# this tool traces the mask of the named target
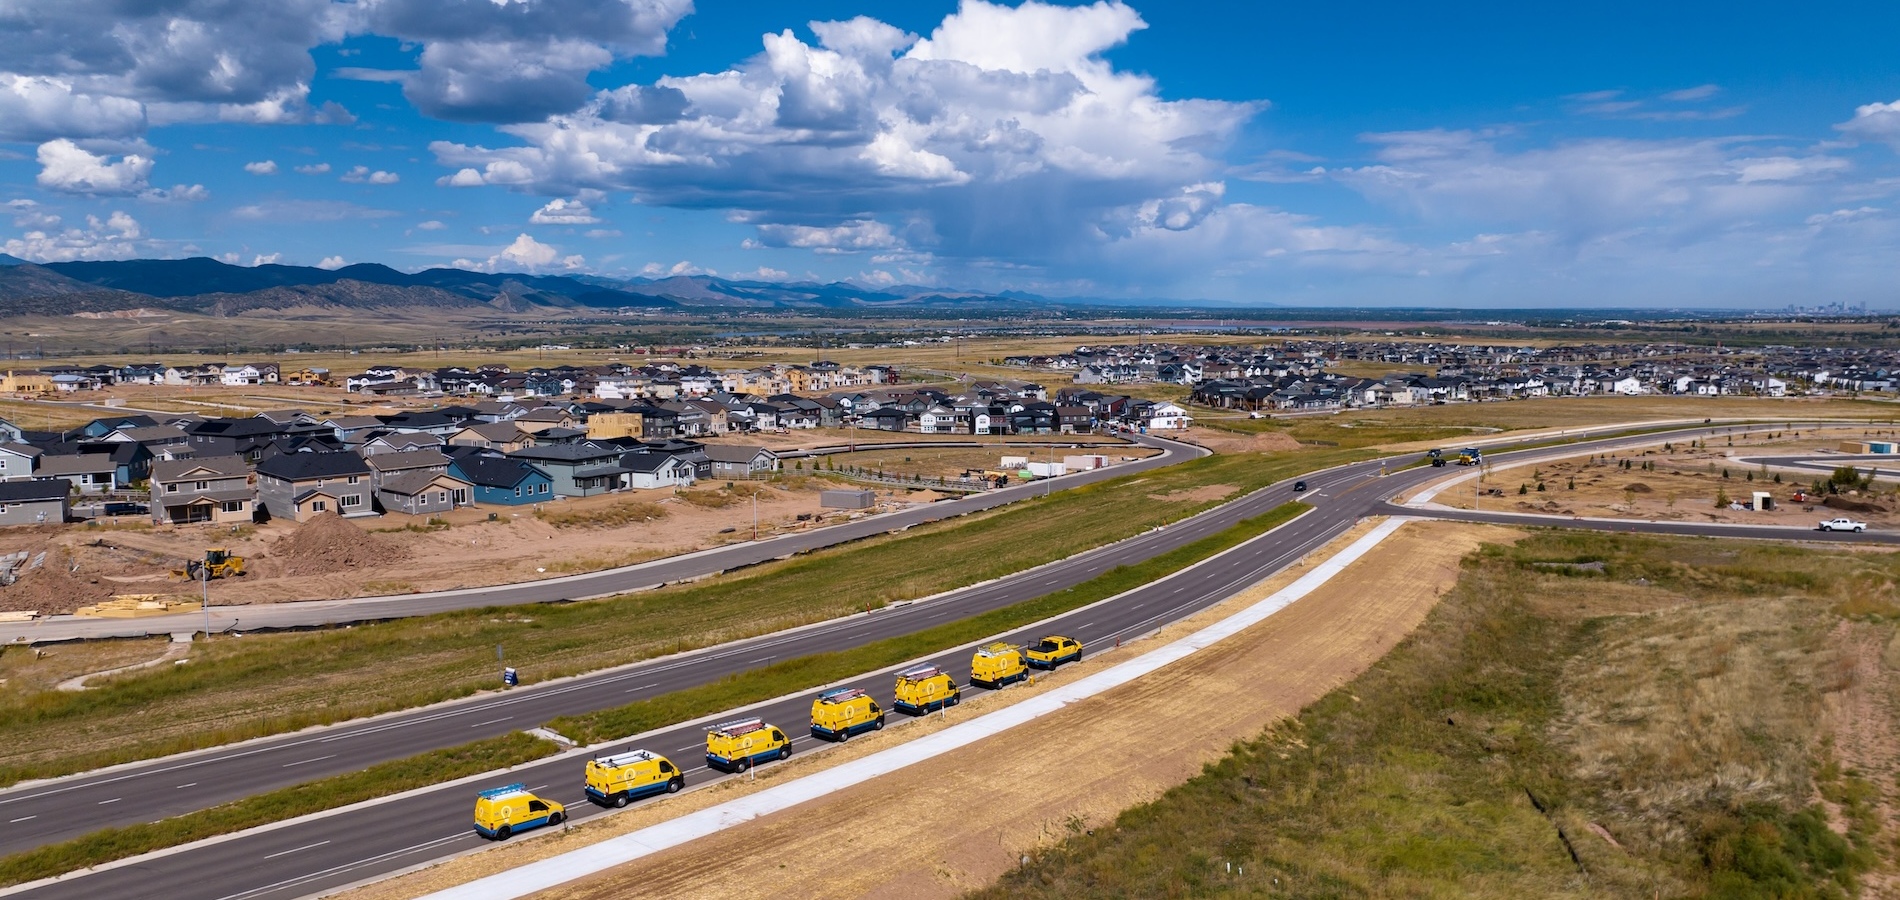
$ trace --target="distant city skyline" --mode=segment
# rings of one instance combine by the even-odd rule
[[[1244,3],[743,2],[693,5],[689,0],[291,0],[269,4],[200,0],[135,8],[102,0],[17,0],[0,12],[0,251],[32,262],[206,255],[237,264],[456,266],[480,270],[907,284],[1053,295],[1312,305],[1813,308],[1900,308],[1900,70],[1890,46],[1900,7],[1866,2],[1795,11],[1758,3],[1604,4],[1544,10],[1519,4],[1302,6]]]

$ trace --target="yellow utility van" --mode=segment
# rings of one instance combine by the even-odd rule
[[[1081,661],[1083,648],[1080,642],[1066,636],[1053,635],[1045,637],[1035,645],[1029,648],[1026,655],[1026,662],[1029,667],[1053,670],[1062,663]]]
[[[859,688],[840,688],[822,693],[812,704],[810,732],[815,737],[842,743],[855,734],[882,729],[885,723],[885,716],[878,704]]]
[[[645,750],[632,750],[618,754],[594,758],[587,763],[585,792],[591,801],[604,806],[625,807],[631,800],[660,793],[676,793],[685,786],[684,775],[668,759]]]
[[[513,834],[540,826],[558,824],[565,819],[564,806],[559,803],[542,799],[527,791],[522,784],[517,783],[503,787],[479,792],[474,815],[474,830],[483,837],[494,840],[506,840]]]
[[[994,690],[1027,678],[1028,673],[1021,650],[1014,645],[1004,642],[996,642],[977,649],[973,657],[970,681],[972,685]]]
[[[935,666],[920,666],[898,673],[895,692],[894,709],[912,715],[923,715],[960,702],[960,690],[949,675]]]
[[[723,723],[708,730],[706,761],[709,767],[728,772],[744,772],[756,763],[787,759],[791,753],[791,740],[780,730],[755,717]]]

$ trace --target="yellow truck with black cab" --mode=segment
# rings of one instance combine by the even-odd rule
[[[810,731],[814,737],[843,743],[855,734],[883,729],[886,717],[877,703],[862,690],[854,688],[840,688],[821,693],[812,703]]]
[[[540,826],[560,824],[565,818],[564,806],[557,802],[541,799],[525,789],[522,784],[518,783],[479,792],[474,815],[474,829],[477,834],[492,840],[506,840],[513,834]]]
[[[1083,648],[1079,641],[1065,636],[1049,635],[1027,650],[1026,659],[1028,667],[1051,670],[1064,663],[1081,661]]]
[[[727,772],[745,772],[756,763],[789,758],[792,749],[790,739],[779,729],[755,717],[720,724],[708,730],[706,759],[708,767]]]
[[[591,801],[603,806],[625,807],[631,800],[662,793],[676,793],[685,786],[684,774],[666,758],[645,750],[636,750],[590,759],[586,767],[586,794]]]
[[[1020,648],[1006,642],[996,642],[978,648],[973,655],[970,681],[972,685],[994,690],[1028,678],[1028,671]]]
[[[922,715],[960,703],[960,690],[949,674],[934,666],[925,665],[898,672],[895,692],[894,709],[912,715]]]

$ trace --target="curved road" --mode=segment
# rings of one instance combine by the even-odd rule
[[[1114,545],[931,600],[588,676],[351,724],[0,792],[0,853],[8,853],[113,823],[148,820],[422,751],[538,725],[557,715],[612,706],[697,684],[781,659],[898,635],[1063,589],[1112,567],[1176,548],[1296,497],[1284,482],[1180,522]],[[306,819],[113,868],[109,867],[25,892],[24,897],[135,897],[162,883],[168,897],[231,900],[304,896],[478,847],[466,826],[472,785],[448,785],[385,801],[366,811]],[[1176,577],[1168,578],[1006,637],[1023,642],[1050,631],[1071,634],[1096,647],[1143,633],[1224,599],[1322,545],[1367,515],[1404,514],[1526,524],[1592,527],[1562,518],[1393,508],[1386,498],[1446,474],[1422,467],[1382,477],[1377,459],[1306,476],[1313,512]],[[580,759],[567,755],[525,767],[508,776],[569,805],[577,820],[600,812],[580,799]],[[695,784],[713,780],[702,764],[703,726],[689,723],[644,735],[637,743],[681,762]],[[1526,460],[1633,446],[1723,430],[1700,427],[1503,454],[1498,459]],[[751,709],[797,736],[811,699],[802,694]],[[1826,535],[1758,528],[1718,532],[1751,537],[1881,540],[1882,535]],[[1664,533],[1712,533],[1705,527],[1660,523],[1609,523],[1607,527]],[[887,699],[892,676],[888,669],[849,682]],[[967,672],[967,648],[931,657],[954,672]],[[814,746],[808,737],[795,742],[801,752]]]

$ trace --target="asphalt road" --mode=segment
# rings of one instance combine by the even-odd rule
[[[219,607],[218,594],[243,587],[241,582],[213,581],[210,629],[217,631],[312,627],[421,615],[464,609],[600,597],[696,578],[1000,506],[1054,489],[1065,489],[1169,465],[1208,454],[1203,448],[1150,436],[1132,435],[1131,440],[1165,451],[1158,456],[929,504],[830,526],[599,572],[481,588],[390,596]],[[202,612],[130,619],[100,619],[58,615],[24,623],[0,623],[0,641],[36,642],[191,633],[206,628]],[[1079,436],[1078,442],[1096,445],[1099,440]],[[904,446],[864,444],[867,449]]]
[[[897,635],[1062,589],[1119,564],[1141,560],[1223,529],[1296,496],[1285,482],[1197,516],[1118,544],[936,599],[612,671],[377,719],[0,793],[0,854],[115,824],[156,819],[263,790],[360,768],[364,765],[540,724],[557,715],[619,705],[786,658]],[[303,896],[468,850],[479,841],[467,832],[473,785],[456,785],[385,802],[362,812],[310,819],[232,839],[203,843],[134,864],[96,871],[23,893],[29,897],[114,898],[151,895],[149,885],[164,885],[165,897],[226,899]],[[1499,513],[1426,511],[1388,506],[1386,498],[1447,472],[1418,467],[1380,478],[1379,460],[1305,476],[1315,511],[1177,578],[1164,580],[1009,637],[1025,641],[1050,632],[1070,634],[1095,647],[1146,632],[1224,599],[1342,533],[1365,515],[1403,514],[1528,524],[1590,527],[1594,523]],[[599,812],[581,800],[581,761],[569,757],[531,766],[508,777],[566,803],[577,820]],[[703,727],[687,724],[641,738],[639,745],[674,758],[695,785],[713,780],[703,768]],[[1782,529],[1715,529],[1671,523],[1611,524],[1619,530],[1851,541],[1884,539],[1882,535],[1825,535]],[[1522,459],[1570,455],[1724,430],[1697,427],[1661,435],[1609,439],[1524,452]],[[752,710],[795,735],[802,735],[811,698],[800,696]],[[888,706],[892,678],[888,670],[855,681]],[[967,649],[933,659],[961,677],[969,671]],[[809,737],[794,744],[800,752],[814,749]]]

